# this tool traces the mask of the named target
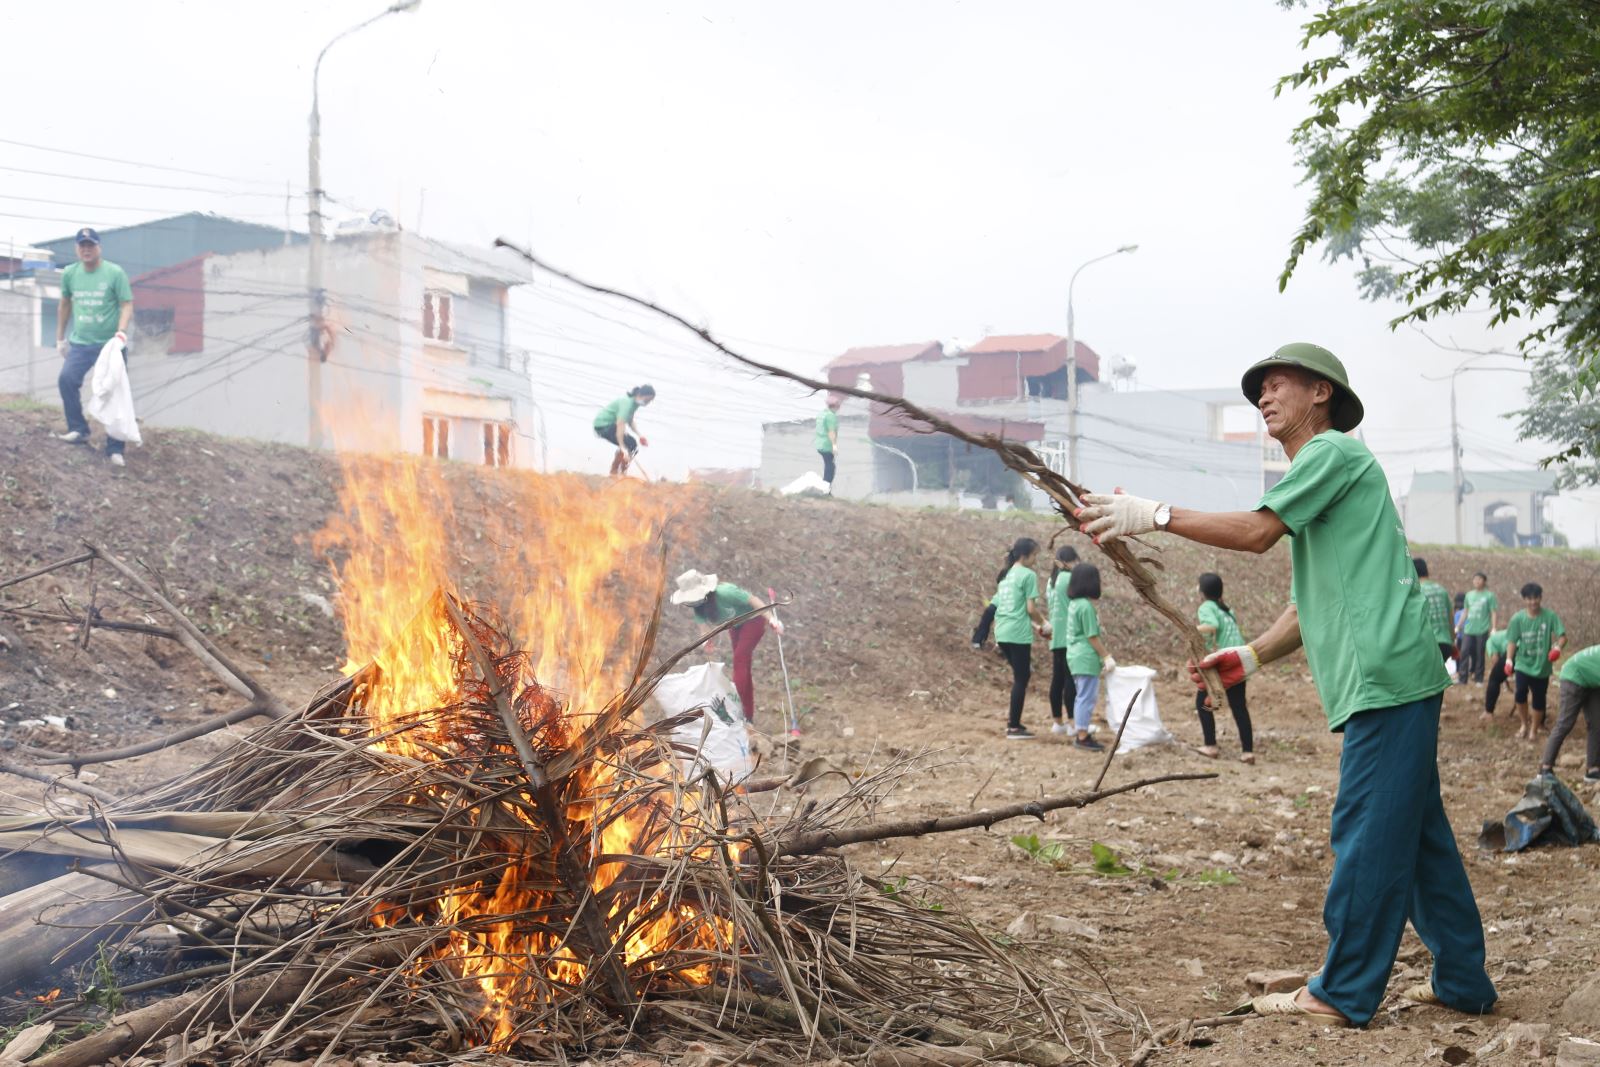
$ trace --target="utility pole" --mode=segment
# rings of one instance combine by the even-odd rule
[[[1087,266],[1123,253],[1133,253],[1138,249],[1138,244],[1127,244],[1113,251],[1086,261],[1075,270],[1069,281],[1067,304],[1067,346],[1066,367],[1068,375],[1068,478],[1076,484],[1079,478],[1077,413],[1078,409],[1078,395],[1074,308],[1072,295],[1077,277]]]
[[[1451,440],[1453,485],[1454,545],[1462,545],[1462,511],[1463,483],[1456,398],[1456,379],[1460,369],[1456,373],[1452,373],[1450,380],[1450,402]]]
[[[309,122],[308,165],[308,291],[309,309],[307,382],[308,398],[308,445],[316,451],[325,447],[321,405],[322,397],[321,366],[327,359],[326,296],[323,280],[323,247],[324,235],[322,205],[323,193],[320,170],[320,109],[319,88],[320,66],[329,49],[339,41],[389,15],[416,10],[422,0],[397,0],[382,12],[335,36],[319,53],[314,66],[312,104]]]

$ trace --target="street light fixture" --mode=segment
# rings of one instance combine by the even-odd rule
[[[1085,268],[1093,264],[1118,255],[1137,251],[1139,245],[1130,243],[1119,247],[1115,251],[1090,259],[1079,266],[1073,273],[1069,282],[1067,306],[1067,360],[1068,382],[1068,429],[1069,479],[1076,484],[1079,478],[1077,417],[1078,401],[1074,310],[1072,294],[1077,277]]]
[[[1493,356],[1511,356],[1511,352],[1487,351],[1473,355],[1462,361],[1447,375],[1422,375],[1425,380],[1442,381],[1448,378],[1450,385],[1450,407],[1454,532],[1454,544],[1462,545],[1462,501],[1464,494],[1456,399],[1456,380],[1460,373],[1475,372],[1497,372],[1530,373],[1526,368],[1510,367],[1473,367],[1468,365],[1477,360]]]
[[[320,111],[319,80],[321,62],[334,44],[389,15],[415,11],[423,0],[397,0],[381,12],[335,36],[319,53],[314,66],[312,107],[309,122],[308,227],[309,231],[308,250],[309,330],[308,339],[308,442],[311,448],[319,450],[323,447],[323,431],[321,413],[321,365],[327,358],[325,315],[326,297],[322,280],[323,228],[320,165]]]

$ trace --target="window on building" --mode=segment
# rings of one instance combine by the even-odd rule
[[[483,449],[483,464],[490,467],[507,467],[511,465],[511,450],[512,428],[509,424],[486,422],[482,425]]]
[[[427,339],[445,343],[453,342],[453,298],[451,293],[441,290],[425,290],[423,298],[422,317],[423,336]]]
[[[426,456],[448,460],[450,456],[451,420],[443,417],[423,416],[423,442],[422,453]]]
[[[134,323],[139,331],[151,335],[158,335],[168,333],[173,329],[175,314],[173,308],[140,308],[136,306],[134,313]]]

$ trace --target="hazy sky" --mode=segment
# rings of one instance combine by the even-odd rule
[[[1349,264],[1308,264],[1281,295],[1275,281],[1305,204],[1288,138],[1305,102],[1272,96],[1275,79],[1301,62],[1298,13],[1266,0],[1113,4],[1079,2],[515,3],[505,0],[424,0],[419,12],[390,16],[334,47],[322,74],[324,184],[340,201],[334,216],[382,208],[434,237],[481,247],[503,234],[578,272],[664,301],[755,352],[810,371],[849,346],[931,339],[968,343],[988,332],[1064,332],[1066,279],[1081,261],[1132,241],[1140,251],[1089,268],[1075,291],[1079,336],[1101,352],[1136,362],[1141,383],[1169,388],[1233,385],[1246,365],[1288,340],[1316,340],[1342,356],[1367,407],[1366,436],[1401,492],[1415,470],[1448,468],[1448,385],[1423,380],[1460,362],[1412,330],[1388,331],[1392,307],[1359,301]],[[319,48],[384,5],[370,0],[274,3],[82,0],[68,7],[7,5],[5,35],[66,74],[9,111],[2,137],[15,141],[212,174],[200,177],[0,143],[0,238],[47,239],[85,222],[107,227],[197,208],[282,225],[288,183],[293,224],[303,226],[311,68]],[[541,279],[515,297],[515,341],[535,351],[536,394],[550,425],[552,462],[598,471],[610,458],[586,428],[598,404],[647,379],[661,395],[644,415],[652,474],[756,462],[760,419],[812,412],[815,402],[733,371],[669,330]],[[1542,453],[1499,415],[1521,404],[1520,374],[1463,374],[1459,399],[1468,469],[1525,467]],[[1600,510],[1585,493],[1559,503],[1558,521],[1576,543],[1593,543]],[[1472,347],[1487,344],[1480,314],[1438,324],[1430,333]]]

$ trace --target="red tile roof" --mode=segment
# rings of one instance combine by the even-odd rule
[[[943,344],[937,340],[917,343],[852,348],[829,362],[824,369],[829,370],[837,368],[870,365],[897,364],[925,358],[938,358],[944,355]]]
[[[1065,338],[1051,334],[1036,334],[1034,335],[994,335],[985,338],[977,344],[965,350],[970,353],[1015,352],[1041,352],[1065,343]]]

